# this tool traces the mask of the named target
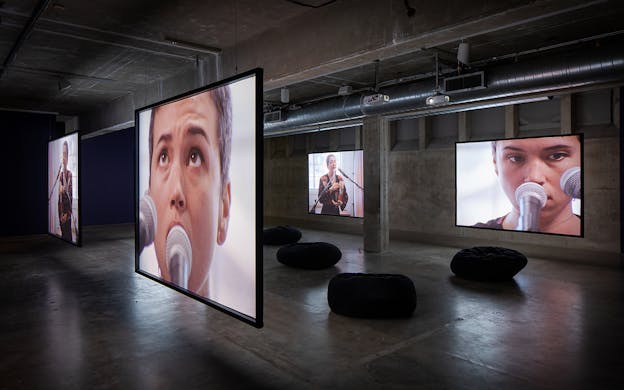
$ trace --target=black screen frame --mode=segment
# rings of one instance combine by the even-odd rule
[[[48,230],[48,235],[55,237],[65,242],[67,242],[78,247],[82,247],[82,198],[81,194],[82,180],[82,156],[80,132],[76,130],[62,135],[55,138],[50,138],[48,141],[47,156],[48,168],[46,172],[49,179],[50,168],[49,164],[50,158],[49,154],[50,144],[64,138],[75,135],[77,139],[76,143],[78,170],[77,176],[78,182],[77,192],[78,202],[78,219],[77,217],[78,225],[76,235],[76,242],[64,239],[64,238],[49,231],[49,226],[50,204],[51,198],[48,192],[50,190],[49,181],[46,188],[47,206],[47,210],[48,216],[47,220]]]
[[[584,181],[585,171],[584,161],[585,157],[584,148],[584,133],[580,132],[579,133],[561,134],[555,134],[531,136],[487,139],[480,140],[458,141],[455,142],[454,164],[455,174],[455,226],[461,228],[467,228],[479,230],[485,230],[516,233],[523,234],[527,233],[534,234],[557,236],[573,238],[583,238],[585,231],[585,185]],[[575,235],[556,233],[528,231],[522,231],[510,229],[500,229],[485,227],[480,227],[465,225],[461,225],[457,224],[458,211],[457,196],[457,186],[458,182],[457,175],[457,144],[479,143],[519,139],[536,139],[541,138],[564,137],[566,136],[575,136],[579,137],[580,149],[581,185],[581,218],[580,235]]]
[[[134,162],[135,182],[135,200],[134,204],[135,226],[135,272],[226,314],[257,328],[263,328],[263,234],[263,137],[264,133],[263,126],[263,68],[256,68],[236,75],[146,106],[135,110],[135,158]],[[255,203],[255,240],[256,244],[255,253],[255,290],[256,302],[255,318],[225,305],[192,292],[140,269],[139,257],[140,253],[139,232],[139,202],[141,194],[139,192],[139,159],[140,155],[139,128],[139,115],[143,111],[226,85],[233,84],[234,82],[255,76],[255,186],[256,190]]]

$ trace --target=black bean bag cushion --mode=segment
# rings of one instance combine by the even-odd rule
[[[263,230],[263,244],[268,245],[283,245],[292,243],[296,243],[302,236],[301,232],[297,229],[290,226],[275,226],[277,227],[268,228]]]
[[[330,267],[336,264],[340,259],[342,255],[340,250],[335,245],[324,242],[310,242],[306,243],[300,243],[290,244],[282,247],[278,250],[277,255],[278,261],[286,265],[297,268],[310,269],[321,269]]]
[[[496,247],[483,246],[460,250],[453,258],[450,265],[451,271],[459,277],[467,279],[482,281],[505,281],[510,280],[521,270],[527,265],[527,258],[521,253],[511,249]]]
[[[372,318],[407,317],[412,314],[416,307],[417,303],[416,291],[412,280],[406,276],[397,274],[340,273],[331,279],[328,286],[328,302],[331,310],[335,313],[351,317]]]

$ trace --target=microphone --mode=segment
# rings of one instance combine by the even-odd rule
[[[192,263],[192,250],[190,241],[184,229],[179,225],[175,225],[170,231],[167,236],[166,243],[166,265],[171,276],[171,281],[183,288],[188,289],[188,283],[190,275]]]
[[[339,168],[336,169],[341,173],[341,174],[347,178],[347,179],[352,180],[352,179]]]
[[[518,186],[515,192],[515,197],[519,207],[520,214],[516,230],[525,231],[538,231],[539,225],[539,212],[544,206],[547,200],[546,192],[542,186],[533,182],[528,182]]]
[[[579,166],[570,168],[563,173],[560,180],[560,185],[563,192],[572,198],[579,199],[581,195],[581,181],[580,172],[581,170]]]
[[[363,191],[364,189],[356,182],[352,179],[339,168],[338,167],[338,171],[349,180],[356,186]]]
[[[140,199],[139,208],[139,252],[142,252],[142,250],[153,242],[155,235],[155,229],[157,225],[157,217],[156,208],[150,196],[146,194]]]

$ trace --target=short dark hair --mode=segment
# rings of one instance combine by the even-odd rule
[[[66,148],[69,154],[68,146],[68,143],[66,139],[63,143],[62,147]]]
[[[232,121],[231,99],[229,86],[225,85],[202,93],[207,93],[213,101],[216,107],[218,116],[218,122],[217,133],[219,148],[221,184],[223,186],[229,176],[229,169],[231,153]],[[150,178],[151,176],[151,163],[153,155],[153,129],[156,110],[162,106],[152,108],[149,130],[149,160]]]

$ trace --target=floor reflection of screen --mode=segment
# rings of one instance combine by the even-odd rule
[[[364,193],[363,170],[363,150],[345,151],[308,154],[308,212],[312,214],[318,214],[357,217],[363,217],[364,213],[363,203]]]
[[[136,120],[138,132],[137,256],[136,271],[255,326],[262,326],[261,263],[261,241],[257,239],[262,217],[261,193],[257,191],[256,183],[261,182],[261,143],[262,125],[259,121],[262,99],[262,75],[259,69],[136,111]]]
[[[48,233],[80,246],[79,201],[79,136],[77,132],[51,141],[48,144]]]
[[[582,236],[583,228],[582,201],[583,197],[582,184],[583,135],[569,135],[456,143],[456,222],[458,226]]]

